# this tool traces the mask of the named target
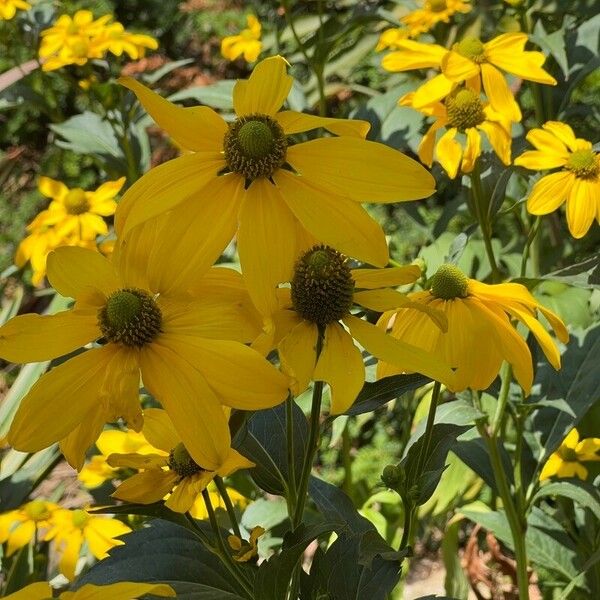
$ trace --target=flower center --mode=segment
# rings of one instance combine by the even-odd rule
[[[74,22],[72,20],[66,28],[66,33],[69,35],[77,35],[79,32],[79,26]]]
[[[74,526],[81,529],[85,526],[90,517],[86,511],[81,509],[77,509],[72,511],[72,521]]]
[[[99,326],[107,342],[120,343],[130,347],[141,347],[152,341],[161,330],[162,320],[162,313],[152,296],[145,291],[133,288],[128,288],[117,291],[110,295],[105,306],[98,313]]]
[[[262,177],[270,178],[275,171],[284,164],[286,157],[287,141],[283,130],[277,121],[266,115],[254,114],[238,118],[229,128],[224,140],[224,151],[225,159],[230,170],[242,175],[249,181]]]
[[[84,191],[79,188],[77,188],[69,191],[64,198],[64,204],[68,214],[75,215],[83,214],[89,210],[89,203]]]
[[[450,125],[462,132],[467,129],[475,127],[483,123],[485,119],[484,106],[478,94],[471,90],[467,89],[463,89],[448,96],[445,101],[448,118]]]
[[[457,298],[464,298],[468,296],[468,279],[460,269],[452,264],[442,264],[431,279],[431,285],[430,290],[433,296],[440,299],[449,300]]]
[[[191,476],[204,470],[204,469],[197,464],[191,457],[183,444],[184,443],[179,443],[176,447],[172,449],[169,455],[168,463],[170,468],[183,478]]]
[[[68,47],[74,57],[83,58],[87,57],[89,50],[89,45],[86,41],[82,39],[78,39],[69,43]]]
[[[578,178],[585,179],[596,179],[600,174],[600,166],[598,162],[597,155],[590,149],[581,149],[575,151],[570,154],[566,167],[568,169],[572,171]]]
[[[458,53],[474,62],[479,63],[485,62],[485,51],[483,43],[479,39],[472,36],[467,36],[453,46]]]
[[[47,520],[50,516],[50,512],[48,506],[46,502],[40,499],[29,502],[25,507],[25,513],[30,520],[36,521]]]
[[[303,255],[296,264],[293,278],[291,284],[291,297],[294,309],[304,319],[323,326],[339,320],[349,312],[353,302],[354,282],[344,256],[330,247],[320,245],[314,247]]]
[[[562,447],[557,451],[562,459],[567,462],[578,462],[578,457],[576,452],[574,449],[566,447]]]
[[[429,9],[433,12],[442,12],[446,10],[447,8],[447,4],[446,0],[429,0],[428,3]]]

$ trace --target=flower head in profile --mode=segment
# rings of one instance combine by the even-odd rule
[[[549,457],[540,474],[540,480],[545,480],[552,477],[565,478],[571,478],[576,477],[582,480],[587,479],[588,473],[588,469],[581,463],[590,461],[600,461],[600,438],[587,438],[580,440],[578,430],[573,428],[565,438],[556,452]]]
[[[380,34],[375,51],[379,52],[388,49],[397,49],[399,41],[404,40],[409,36],[407,28],[389,28],[385,30]]]
[[[435,158],[445,170],[450,178],[454,179],[459,173],[470,173],[481,153],[481,137],[483,133],[498,156],[505,165],[509,165],[511,161],[511,145],[510,120],[493,110],[489,104],[481,99],[480,94],[470,89],[462,87],[454,89],[443,101],[419,109],[422,113],[436,118],[423,137],[418,149],[419,158],[424,164],[431,166]],[[414,93],[409,93],[399,100],[401,105],[414,107]],[[445,129],[443,134],[436,142],[438,131]]]
[[[437,68],[443,72],[432,78],[415,91],[413,104],[414,108],[421,108],[436,102],[450,94],[454,87],[464,82],[466,86],[478,93],[482,87],[493,109],[506,116],[512,121],[517,122],[521,120],[522,115],[505,78],[501,71],[505,71],[522,79],[555,86],[557,81],[542,68],[545,58],[542,52],[524,50],[528,37],[523,33],[505,33],[485,43],[476,37],[468,36],[455,44],[450,50],[435,44],[426,44],[408,40],[398,43],[398,50],[389,54],[383,58],[382,65],[386,70],[395,72],[426,68]]]
[[[247,28],[236,35],[224,37],[221,41],[221,53],[223,57],[231,61],[235,60],[243,55],[244,59],[248,62],[255,62],[260,54],[262,48],[261,35],[261,22],[253,15],[249,14],[247,17]]]
[[[541,128],[531,129],[525,138],[537,149],[526,151],[515,159],[515,164],[532,170],[547,170],[559,168],[560,170],[543,177],[535,183],[527,200],[527,209],[531,214],[540,215],[551,213],[566,202],[566,213],[569,230],[574,238],[580,238],[587,234],[595,218],[600,225],[600,153],[594,151],[591,142],[581,138],[577,138],[569,125],[554,121],[548,121]]]
[[[132,90],[153,118],[188,153],[151,170],[126,191],[116,214],[116,229],[123,239],[139,224],[156,216],[171,211],[205,243],[208,254],[216,260],[237,231],[238,253],[249,293],[262,314],[271,314],[277,307],[275,289],[278,284],[290,280],[296,256],[317,240],[371,264],[382,266],[388,263],[387,245],[382,229],[361,207],[360,202],[396,202],[427,197],[433,192],[435,182],[429,173],[417,162],[382,144],[364,140],[369,127],[367,122],[318,117],[291,111],[280,111],[292,85],[285,60],[277,55],[257,64],[248,80],[239,80],[234,87],[233,100],[236,118],[229,124],[213,110],[204,106],[185,108],[174,105],[131,78],[124,78],[119,81]],[[289,136],[322,127],[337,135],[294,144]]]
[[[144,413],[145,418],[143,432],[148,441],[158,450],[154,453],[142,454],[135,453],[121,454],[113,454],[108,457],[108,463],[114,467],[138,469],[142,471],[126,479],[113,494],[115,498],[135,503],[149,504],[160,501],[169,494],[164,505],[176,512],[185,513],[191,509],[199,494],[203,491],[216,475],[225,477],[240,469],[254,467],[253,463],[231,448],[223,455],[223,461],[213,468],[207,469],[197,463],[190,455],[165,411],[160,409],[147,409]],[[210,439],[203,442],[210,445]]]
[[[533,381],[532,356],[526,343],[511,323],[511,319],[517,320],[530,330],[538,342],[551,365],[558,370],[560,366],[560,353],[555,343],[536,317],[538,312],[547,319],[561,342],[566,343],[569,336],[564,324],[553,312],[539,304],[524,286],[514,283],[488,285],[466,277],[454,264],[443,264],[431,279],[431,289],[407,294],[412,302],[443,312],[447,318],[448,327],[446,333],[434,326],[424,314],[404,308],[384,312],[377,324],[384,329],[390,329],[393,337],[423,349],[455,369],[455,391],[471,388],[478,390],[487,389],[497,375],[504,360],[512,365],[516,379],[528,395]],[[411,369],[401,363],[394,365],[379,362],[377,375],[381,377]]]
[[[227,541],[233,552],[232,558],[237,562],[247,562],[251,560],[255,560],[258,555],[258,540],[266,531],[262,526],[256,526],[252,528],[248,541],[235,535],[228,536]]]
[[[89,514],[86,510],[80,509],[71,510],[65,509],[59,509],[53,513],[52,526],[44,538],[47,541],[53,540],[56,550],[60,557],[59,562],[60,572],[68,579],[72,581],[75,577],[77,564],[82,547],[85,541],[90,552],[96,559],[101,560],[108,556],[108,551],[113,547],[125,543],[115,538],[131,531],[130,527],[118,520],[107,516],[98,516]]]
[[[381,312],[397,305],[413,306],[406,296],[389,287],[415,282],[420,275],[420,269],[415,265],[385,269],[350,269],[344,256],[329,247],[316,246],[301,255],[296,264],[290,288],[280,288],[280,309],[273,315],[274,331],[257,339],[254,345],[265,352],[277,346],[283,370],[292,378],[292,392],[297,395],[307,388],[311,380],[327,382],[331,389],[331,414],[341,414],[349,408],[362,388],[365,380],[365,370],[362,355],[354,340],[378,359],[400,364],[444,383],[453,389],[453,373],[445,363],[416,347],[395,340],[373,325],[350,313],[354,305]],[[426,318],[438,319],[434,327],[444,327],[443,316],[425,307]]]
[[[148,594],[164,597],[175,597],[176,593],[169,585],[153,583],[121,582],[105,585],[85,584],[75,591],[63,591],[57,596],[53,593],[53,589],[48,582],[38,582],[29,585],[16,592],[6,596],[4,600],[47,600],[52,597],[58,600],[109,600],[136,600]]]
[[[62,356],[93,342],[93,346],[51,369],[34,384],[19,406],[7,438],[16,449],[33,452],[58,442],[70,464],[79,470],[83,465],[85,451],[96,441],[105,424],[121,417],[136,431],[143,426],[138,392],[141,374],[145,388],[165,407],[193,459],[208,469],[215,469],[229,453],[230,433],[220,403],[248,410],[273,406],[285,400],[289,380],[259,354],[245,345],[260,331],[260,322],[248,299],[239,273],[228,269],[208,266],[201,242],[188,229],[176,230],[167,219],[150,227],[142,227],[116,249],[111,262],[98,253],[75,247],[58,248],[48,257],[48,278],[59,294],[76,300],[72,309],[49,316],[27,314],[13,318],[0,328],[0,357],[13,362],[39,362]],[[162,227],[175,235],[176,244],[168,243]]]
[[[9,556],[35,539],[43,539],[44,534],[51,527],[54,514],[60,508],[56,504],[40,499],[35,499],[25,504],[21,508],[4,513],[0,515],[0,543],[7,543],[6,556]]]
[[[410,37],[416,37],[421,34],[429,31],[440,22],[449,23],[452,16],[458,13],[466,13],[470,11],[472,7],[469,1],[459,0],[420,0],[420,7],[404,16],[399,20],[408,28]]]
[[[31,5],[24,0],[0,0],[0,20],[11,20],[15,15],[18,10],[26,11],[30,9]]]

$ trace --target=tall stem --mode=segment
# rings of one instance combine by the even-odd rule
[[[297,501],[296,478],[295,457],[294,430],[294,400],[293,395],[289,394],[285,404],[286,412],[287,462],[288,468],[288,511],[290,519],[293,519],[294,514]]]
[[[237,520],[234,507],[227,490],[227,488],[223,480],[220,476],[215,476],[214,480],[220,495],[225,505],[234,534],[240,538],[241,538],[241,532]]]

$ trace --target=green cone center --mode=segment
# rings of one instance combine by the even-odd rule
[[[483,43],[477,38],[473,36],[467,36],[455,45],[456,51],[463,56],[477,63],[485,62],[485,51]]]
[[[468,279],[465,275],[459,268],[452,264],[443,264],[431,279],[431,286],[430,290],[433,296],[441,299],[448,300],[459,298],[464,298],[468,296]]]
[[[429,0],[428,5],[429,3],[429,7],[432,12],[442,12],[447,9],[447,4],[446,0]]]
[[[561,447],[558,452],[560,456],[564,461],[569,462],[578,462],[578,457],[576,452],[573,448]]]
[[[448,118],[450,125],[463,132],[467,129],[476,127],[485,121],[484,105],[477,93],[468,89],[463,89],[448,96],[445,101]]]
[[[189,477],[204,470],[193,460],[185,447],[183,443],[179,443],[176,447],[172,449],[169,455],[168,463],[170,468],[183,478],[184,477]]]
[[[30,502],[25,505],[24,511],[28,518],[34,521],[47,520],[50,516],[50,512],[48,508],[48,504],[42,500],[37,499]]]
[[[98,312],[98,322],[104,338],[109,342],[118,343],[131,347],[141,347],[152,341],[161,330],[162,322],[162,314],[153,297],[145,291],[133,288],[119,290],[110,295],[105,306]]]
[[[570,154],[566,167],[574,173],[578,178],[587,179],[592,179],[597,178],[600,174],[600,165],[599,165],[596,153],[589,149],[581,149],[575,151]]]
[[[291,284],[291,296],[294,309],[304,319],[323,326],[339,320],[348,314],[353,302],[354,282],[349,268],[346,263],[345,257],[333,249],[326,246],[315,246],[301,257],[295,265],[294,274]]]
[[[230,127],[224,138],[224,154],[229,170],[243,176],[249,182],[262,177],[270,178],[276,170],[284,164],[286,159],[287,141],[284,131],[276,120],[266,115],[258,114],[252,114],[237,119]]]
[[[71,514],[73,525],[78,528],[83,528],[88,521],[90,517],[86,511],[81,509],[77,509],[72,511],[72,516]]]
[[[77,188],[69,191],[64,198],[64,204],[68,214],[77,215],[87,212],[89,209],[89,204],[85,192],[81,189]]]

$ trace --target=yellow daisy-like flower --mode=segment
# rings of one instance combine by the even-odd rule
[[[208,469],[198,463],[191,457],[166,412],[159,409],[147,409],[144,413],[144,424],[143,433],[150,443],[161,452],[152,454],[113,454],[108,457],[108,461],[111,466],[141,469],[142,471],[130,477],[120,485],[112,495],[116,498],[134,503],[150,504],[162,500],[166,495],[170,494],[165,503],[167,507],[176,512],[184,513],[190,510],[199,495],[216,475],[225,477],[240,469],[254,467],[253,463],[231,448],[225,453],[220,463]],[[207,439],[199,442],[210,446],[211,441]]]
[[[83,465],[85,451],[96,441],[104,425],[121,417],[135,430],[141,430],[142,418],[138,392],[141,373],[145,388],[165,407],[195,461],[209,469],[217,468],[229,454],[230,433],[220,403],[246,410],[271,407],[285,400],[289,380],[256,352],[243,344],[255,338],[260,327],[255,310],[250,310],[240,274],[229,269],[208,266],[202,245],[191,230],[175,228],[168,217],[152,226],[138,228],[128,241],[117,248],[111,262],[98,253],[74,247],[58,248],[48,256],[48,278],[60,295],[76,299],[73,309],[49,316],[29,314],[13,318],[0,328],[0,357],[13,362],[38,362],[65,355],[95,340],[100,344],[58,365],[40,378],[22,400],[7,437],[10,444],[19,450],[34,452],[58,442],[69,463],[79,470]],[[174,234],[175,244],[167,243],[165,233]],[[193,286],[196,298],[188,294]]]
[[[63,241],[57,234],[53,227],[44,227],[34,228],[30,226],[26,229],[30,230],[30,234],[22,240],[17,248],[15,256],[15,265],[20,268],[24,267],[27,262],[30,262],[32,270],[32,282],[36,287],[41,285],[46,275],[46,260],[49,252],[61,245]]]
[[[120,57],[124,53],[128,55],[132,60],[137,60],[144,57],[147,49],[154,50],[158,49],[158,41],[154,38],[148,35],[128,32],[120,22],[110,23],[101,29],[99,33],[95,36],[94,40],[103,50],[107,50],[116,56]]]
[[[399,41],[404,40],[409,36],[407,28],[391,28],[383,31],[380,35],[375,51],[379,52],[385,49],[397,49]]]
[[[130,532],[131,528],[120,521],[111,517],[90,515],[86,510],[80,509],[73,510],[59,509],[52,515],[52,527],[45,537],[46,541],[54,540],[56,552],[60,555],[59,564],[60,571],[69,581],[74,579],[77,564],[83,543],[85,542],[90,552],[96,559],[101,560],[108,556],[108,551],[115,546],[124,544],[124,542],[114,538]]]
[[[247,29],[242,30],[239,34],[225,37],[221,40],[221,53],[223,57],[231,61],[235,60],[242,55],[247,62],[255,62],[260,54],[262,48],[261,35],[261,23],[255,16],[251,14],[247,16]]]
[[[54,515],[59,509],[58,505],[40,499],[36,499],[15,510],[0,515],[0,543],[8,542],[5,556],[9,556],[35,539],[43,539],[43,533],[51,527]]]
[[[285,60],[278,56],[261,61],[248,80],[237,81],[232,96],[237,119],[231,125],[207,106],[184,108],[172,104],[131,78],[120,79],[121,83],[134,91],[148,112],[188,153],[151,170],[126,191],[116,213],[116,229],[123,238],[139,224],[169,210],[185,222],[206,245],[208,255],[216,260],[237,230],[238,252],[250,295],[262,314],[272,314],[277,308],[275,289],[278,284],[290,280],[295,257],[318,240],[352,256],[378,266],[388,264],[388,249],[382,229],[361,207],[360,201],[395,202],[428,197],[434,190],[435,181],[419,163],[384,145],[362,139],[370,128],[367,122],[318,117],[291,111],[278,112],[287,97],[292,85]],[[291,145],[288,136],[321,127],[341,137],[328,137]]]
[[[101,454],[92,456],[90,460],[78,474],[78,478],[87,488],[94,488],[100,486],[106,481],[114,478],[118,470],[110,466],[107,462],[108,455],[115,453],[126,453],[149,454],[157,451],[146,439],[142,433],[131,430],[125,431],[112,429],[103,431],[95,443]]]
[[[420,0],[421,8],[411,12],[400,19],[403,24],[408,28],[410,37],[415,37],[430,30],[440,22],[449,23],[452,16],[458,12],[462,13],[466,13],[470,11],[472,7],[469,1],[457,0]]]
[[[454,45],[451,50],[435,44],[426,44],[408,40],[398,43],[399,49],[385,56],[381,65],[387,70],[395,72],[426,68],[440,68],[442,73],[432,78],[415,91],[414,108],[421,108],[436,102],[449,95],[456,85],[465,82],[468,87],[479,93],[482,85],[492,107],[515,122],[520,121],[522,117],[520,109],[500,69],[525,80],[556,86],[557,81],[542,68],[545,58],[542,52],[523,50],[528,38],[525,33],[505,33],[485,43],[477,38],[469,36]]]
[[[578,431],[574,428],[569,433],[560,445],[559,449],[550,456],[544,466],[540,474],[540,480],[545,480],[552,477],[565,478],[577,477],[582,480],[586,480],[588,473],[588,469],[580,463],[590,461],[600,461],[600,438],[586,438],[580,441]]]
[[[251,530],[249,539],[245,540],[235,535],[228,536],[227,540],[229,545],[233,551],[232,557],[237,562],[247,562],[258,556],[258,540],[266,531],[262,526],[256,526]]]
[[[575,238],[581,238],[588,232],[595,218],[600,224],[600,154],[593,150],[591,142],[581,138],[577,138],[569,125],[560,122],[550,121],[538,128],[529,131],[526,138],[537,150],[527,151],[515,159],[515,164],[533,170],[547,170],[561,167],[560,171],[543,177],[535,183],[527,202],[527,210],[534,215],[543,215],[554,211],[566,202],[566,213],[569,230]]]
[[[455,391],[471,388],[476,390],[487,389],[497,375],[504,360],[511,364],[518,382],[528,395],[533,381],[532,357],[525,340],[520,336],[511,322],[511,318],[520,322],[532,332],[551,365],[558,370],[561,363],[559,350],[548,333],[535,317],[538,310],[547,319],[560,341],[566,343],[570,335],[557,315],[537,302],[524,286],[514,283],[489,285],[468,278],[453,264],[442,265],[432,278],[430,290],[407,294],[412,302],[443,312],[447,318],[448,328],[446,333],[434,326],[426,315],[403,308],[384,312],[377,324],[384,330],[391,328],[391,335],[395,338],[423,349],[455,369]],[[382,377],[412,369],[406,365],[379,362],[377,376]]]
[[[87,583],[76,591],[62,591],[58,597],[53,594],[53,589],[48,582],[38,582],[29,585],[22,589],[5,597],[5,600],[46,600],[53,598],[60,600],[112,600],[135,600],[147,594],[165,597],[175,597],[176,593],[169,585],[152,583],[122,582],[99,586]]]
[[[430,127],[419,144],[418,154],[421,161],[431,168],[434,157],[453,180],[459,172],[470,173],[481,153],[481,132],[485,134],[494,151],[505,165],[511,164],[511,145],[512,141],[510,120],[493,110],[489,104],[481,100],[479,93],[467,88],[457,88],[445,98],[443,103],[439,102],[417,110],[424,114],[435,117],[436,121]],[[400,99],[400,105],[414,107],[414,93],[412,92]],[[447,129],[436,143],[437,133],[443,128]]]
[[[25,11],[30,9],[31,5],[27,2],[23,0],[0,0],[0,20],[11,20],[16,14],[17,10],[21,10]]]
[[[125,183],[126,177],[104,183],[96,191],[85,191],[80,188],[69,189],[65,184],[47,177],[41,177],[38,186],[39,192],[52,200],[48,208],[39,214],[32,223],[32,227],[54,226],[58,237],[72,236],[87,240],[95,239],[96,235],[107,235],[108,227],[103,218],[114,214],[117,204],[114,199]]]
[[[353,339],[374,356],[382,360],[403,364],[407,370],[416,371],[442,382],[453,390],[453,372],[443,361],[416,347],[395,340],[373,325],[350,313],[354,304],[380,312],[399,305],[421,307],[390,287],[411,283],[419,278],[421,270],[415,265],[386,269],[349,269],[344,257],[329,247],[316,246],[301,256],[296,265],[290,288],[279,288],[281,308],[273,315],[274,332],[264,334],[255,341],[255,346],[265,352],[277,346],[283,370],[292,378],[291,389],[296,396],[304,391],[312,380],[327,382],[331,389],[331,414],[341,414],[349,408],[362,388],[365,380],[365,370],[361,351],[354,343]],[[425,307],[426,318],[437,320],[433,327],[444,327],[443,316]]]

